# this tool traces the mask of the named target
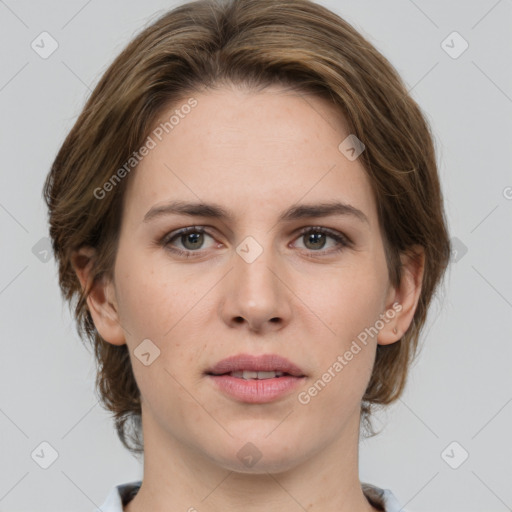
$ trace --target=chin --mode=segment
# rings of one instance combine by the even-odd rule
[[[220,454],[218,450],[219,444],[215,443],[214,452],[210,451],[210,456],[215,463],[227,470],[239,473],[251,474],[282,473],[292,469],[308,457],[306,453],[298,453],[297,446],[304,450],[304,445],[298,439],[295,443],[289,436],[284,438],[285,430],[280,437],[276,431],[269,435],[276,426],[274,421],[272,426],[255,435],[249,436],[244,433],[240,436],[230,438],[228,444]]]
[[[252,461],[247,453],[239,460],[238,453],[234,459],[223,459],[217,463],[225,469],[236,473],[256,475],[267,475],[267,473],[277,474],[286,472],[291,470],[298,465],[299,461],[293,460],[280,454],[270,454],[259,450],[259,454],[253,449],[252,449],[254,456]]]

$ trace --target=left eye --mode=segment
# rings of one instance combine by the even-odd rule
[[[349,245],[348,240],[341,234],[328,229],[318,227],[320,228],[307,228],[300,233],[299,239],[306,239],[306,248],[314,250],[314,251],[325,248],[326,239],[329,238],[333,239],[336,243],[337,249],[335,250],[340,250]]]

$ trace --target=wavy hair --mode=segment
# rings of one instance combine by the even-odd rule
[[[142,146],[159,114],[195,91],[231,84],[256,89],[278,84],[328,99],[343,115],[351,131],[367,146],[360,158],[370,180],[377,206],[390,280],[395,287],[400,283],[402,272],[400,255],[418,243],[425,250],[425,267],[420,298],[410,327],[396,343],[378,346],[372,374],[361,403],[361,419],[370,435],[375,435],[370,421],[373,406],[389,404],[398,399],[404,389],[410,365],[417,352],[418,341],[431,300],[449,262],[450,248],[432,134],[425,118],[392,65],[372,44],[342,18],[324,7],[309,0],[198,0],[182,5],[167,12],[141,31],[114,60],[100,79],[58,152],[44,184],[44,196],[49,212],[50,235],[59,271],[59,283],[63,298],[71,304],[75,300],[74,316],[82,340],[89,340],[93,346],[97,365],[96,389],[105,408],[113,413],[117,432],[122,444],[134,454],[143,453],[140,393],[132,371],[127,345],[118,346],[107,342],[97,332],[86,303],[89,290],[82,288],[72,265],[72,255],[80,246],[93,246],[98,254],[91,271],[94,280],[112,276],[119,236],[120,218],[128,175],[99,201],[94,193]]]

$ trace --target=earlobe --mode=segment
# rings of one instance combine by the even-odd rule
[[[378,344],[385,345],[391,344],[401,339],[408,329],[413,321],[421,293],[423,277],[425,266],[425,255],[423,247],[417,245],[410,248],[407,252],[401,255],[402,266],[401,273],[401,282],[399,286],[390,290],[388,306],[386,312],[389,320],[379,332],[377,338]]]
[[[124,333],[119,320],[118,308],[113,283],[104,277],[95,280],[92,274],[93,261],[96,256],[94,248],[90,247],[82,247],[73,253],[72,258],[72,265],[82,286],[82,290],[89,290],[89,294],[87,298],[87,305],[97,330],[100,335],[104,340],[116,345],[121,345],[126,343]]]

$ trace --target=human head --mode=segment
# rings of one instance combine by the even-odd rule
[[[85,246],[94,247],[98,256],[93,262],[92,277],[96,280],[113,278],[125,192],[136,166],[107,190],[103,187],[145,142],[162,112],[198,91],[238,83],[256,91],[272,85],[280,85],[327,99],[342,113],[351,133],[364,143],[365,149],[359,157],[370,181],[377,205],[391,284],[397,285],[402,277],[401,256],[417,245],[424,249],[425,261],[421,293],[411,326],[396,343],[378,346],[372,374],[361,405],[362,419],[369,420],[372,404],[389,404],[401,395],[433,294],[447,264],[450,251],[431,133],[423,115],[392,67],[380,53],[345,21],[325,8],[306,0],[275,2],[271,0],[217,2],[201,0],[181,6],[166,14],[138,35],[117,58],[102,77],[56,157],[45,185],[45,196],[50,214],[50,233],[59,267],[59,281],[65,299],[70,301],[76,297],[75,315],[79,329],[93,344],[98,365],[97,385],[104,405],[114,413],[120,440],[132,451],[141,451],[140,439],[126,437],[130,419],[137,430],[140,425],[140,396],[133,374],[126,345],[112,345],[99,336],[87,306],[87,290],[82,290],[73,265],[87,264],[73,259],[76,249]]]

